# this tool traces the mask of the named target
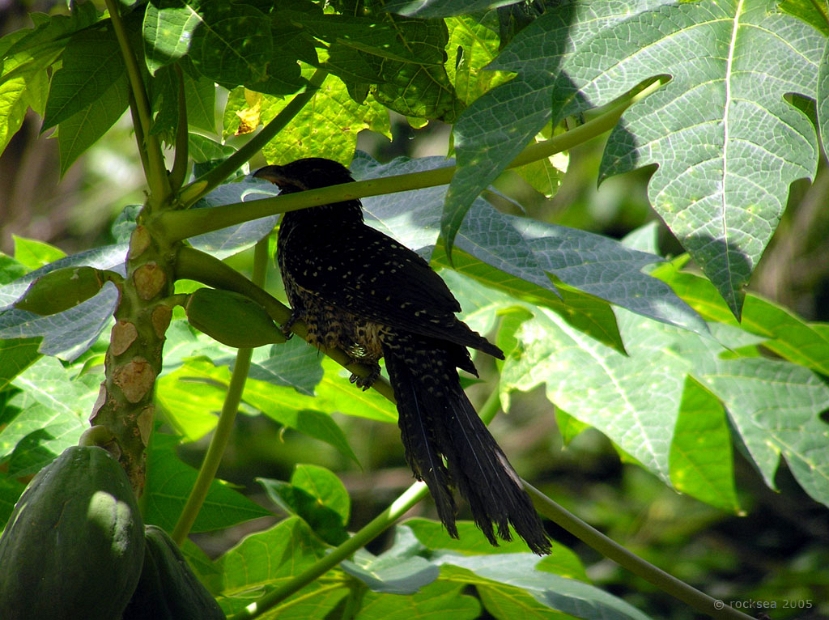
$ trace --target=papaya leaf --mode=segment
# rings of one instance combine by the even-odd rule
[[[450,249],[470,203],[547,123],[606,104],[654,76],[670,75],[671,83],[629,109],[609,139],[602,165],[602,178],[656,163],[659,167],[649,183],[649,197],[655,209],[718,288],[736,317],[742,310],[742,290],[777,225],[792,181],[813,175],[817,165],[817,135],[806,116],[782,97],[791,92],[815,99],[819,64],[825,39],[807,23],[775,11],[776,2],[664,2],[568,2],[554,7],[519,33],[489,68],[519,72],[519,77],[479,98],[463,115],[456,127],[456,146],[459,168],[448,193],[441,226]]]
[[[145,522],[155,524],[168,531],[172,530],[197,477],[197,470],[180,461],[175,451],[180,438],[155,431],[149,448],[147,468],[149,473],[144,493],[145,508]],[[232,526],[258,517],[269,516],[270,512],[254,503],[224,482],[213,480],[202,508],[192,528],[192,532],[212,531]]]
[[[293,517],[282,521],[270,529],[247,536],[237,545],[218,558],[215,563],[222,576],[222,598],[218,601],[229,616],[242,611],[248,604],[259,598],[270,589],[307,569],[325,554],[326,547],[303,520]],[[332,602],[324,590],[315,596],[315,590],[323,590],[318,580],[300,592],[303,599],[312,598],[308,604],[315,606],[315,613],[310,613],[306,607],[303,611],[308,615],[291,617],[316,617],[322,602],[319,597],[326,598],[326,607],[335,605],[348,591],[344,586]],[[284,605],[290,605],[292,601],[288,599]],[[291,611],[299,611],[293,605]]]
[[[746,358],[723,355],[728,351],[715,340],[640,317],[621,309],[615,310],[627,357],[574,331],[555,314],[542,309],[533,319],[524,322],[517,333],[521,349],[505,361],[501,386],[506,396],[510,389],[526,390],[545,383],[549,400],[578,419],[602,431],[627,454],[669,484],[680,471],[677,458],[697,433],[692,425],[679,421],[680,412],[691,403],[685,376],[691,376],[724,406],[731,425],[770,487],[774,488],[774,476],[783,455],[798,482],[816,500],[829,505],[829,471],[824,465],[829,457],[829,426],[819,418],[829,406],[829,387],[809,369],[791,363],[757,357]],[[727,473],[731,470],[731,451],[711,448],[700,455],[709,474],[682,465],[679,482],[687,493],[717,504],[733,501],[729,483],[723,483],[713,496],[704,481],[712,472]],[[711,417],[714,433],[722,433],[722,424]],[[711,442],[723,442],[712,435]],[[717,411],[708,406],[714,417]]]
[[[105,28],[85,30],[74,35],[66,46],[63,65],[55,74],[52,80],[50,94],[46,107],[42,131],[59,124],[103,99],[114,83],[123,82],[123,87],[126,91],[126,70],[118,44],[111,26]]]

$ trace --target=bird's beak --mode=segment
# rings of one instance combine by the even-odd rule
[[[278,186],[287,181],[286,177],[284,175],[282,166],[274,165],[268,165],[254,172],[252,176],[266,180]]]

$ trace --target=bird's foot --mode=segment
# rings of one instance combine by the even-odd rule
[[[364,391],[369,389],[376,381],[380,375],[380,368],[378,364],[367,364],[364,362],[357,362],[370,369],[369,374],[363,376],[353,373],[351,374],[350,381],[359,387]]]
[[[286,340],[290,339],[293,335],[292,329],[294,324],[299,320],[299,317],[292,314],[290,318],[283,324],[280,327],[281,333],[285,336]]]

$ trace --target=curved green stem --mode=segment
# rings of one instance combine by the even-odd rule
[[[455,173],[456,166],[448,165],[442,168],[333,186],[248,202],[230,204],[208,209],[168,212],[161,214],[161,226],[167,231],[171,239],[178,240],[279,213],[348,200],[449,184]],[[615,126],[624,111],[633,103],[653,92],[661,86],[661,82],[657,81],[635,94],[625,98],[597,117],[572,130],[546,141],[530,145],[507,167],[512,168],[543,159],[599,136]]]
[[[305,571],[250,605],[243,611],[234,616],[229,620],[242,620],[256,617],[271,609],[307,585],[313,582],[391,527],[411,509],[428,495],[428,489],[424,483],[416,482],[405,491],[382,513],[347,540]],[[494,417],[500,407],[498,390],[494,390],[481,408],[481,416],[486,424]]]
[[[144,174],[147,179],[150,177],[150,166],[147,155],[146,149],[143,148],[144,140],[144,134],[140,120],[137,106],[135,101],[135,97],[130,92],[129,99],[129,105],[136,142],[138,146],[138,152]]]
[[[299,575],[270,592],[259,600],[247,606],[245,610],[234,615],[228,620],[240,620],[254,618],[264,613],[317,579],[373,540],[392,525],[429,493],[425,483],[417,482],[411,486],[386,510],[346,541]]]
[[[327,71],[319,69],[309,78],[308,83],[304,91],[296,95],[277,115],[273,120],[243,146],[226,160],[200,178],[182,189],[180,196],[180,202],[183,207],[188,207],[223,182],[234,172],[244,164],[281,131],[313,97],[327,76]]]
[[[145,150],[148,167],[146,171],[147,180],[151,193],[155,197],[157,204],[161,204],[170,194],[170,187],[168,179],[161,146],[157,136],[151,134],[152,118],[151,108],[138,62],[130,44],[127,32],[119,12],[116,0],[105,0],[124,61],[135,105],[143,139],[138,145],[139,150]]]
[[[208,494],[210,485],[214,479],[231,435],[239,405],[241,401],[247,376],[250,369],[253,349],[249,348],[240,348],[237,352],[236,360],[218,423],[192,490],[172,533],[173,539],[180,547],[189,533]],[[261,286],[264,282],[268,257],[268,238],[266,237],[256,244],[254,259],[253,284]]]
[[[645,579],[663,591],[700,612],[714,618],[726,620],[750,620],[750,617],[705,594],[640,558],[571,513],[525,481],[521,480],[533,500],[538,512],[577,537],[606,557],[614,561],[631,572]]]

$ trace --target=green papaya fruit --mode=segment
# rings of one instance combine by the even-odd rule
[[[145,557],[140,579],[133,596],[123,614],[123,620],[224,620],[226,617],[217,602],[192,571],[178,547],[164,530],[154,525],[147,525],[145,529]]]
[[[13,305],[17,308],[41,315],[51,315],[67,310],[92,297],[100,291],[105,281],[100,270],[87,266],[61,268],[50,272],[33,281],[22,298]]]
[[[254,348],[268,344],[285,342],[285,337],[261,305],[247,297],[234,292],[209,288],[200,288],[190,295],[185,306],[188,319],[191,325],[221,343],[236,348]]]
[[[135,497],[123,468],[105,449],[89,446],[69,448],[35,476],[15,506],[0,542],[0,615],[3,620],[119,620],[138,582],[144,557],[144,528]]]

